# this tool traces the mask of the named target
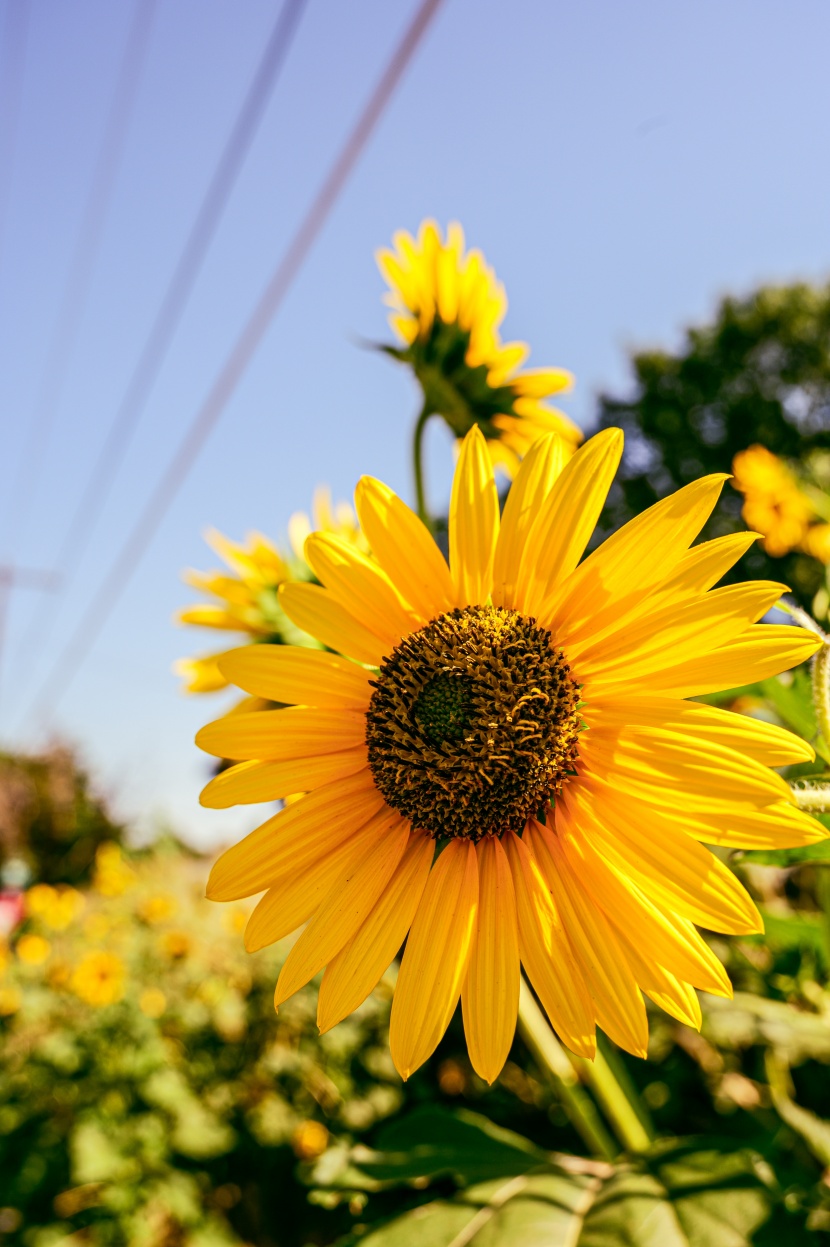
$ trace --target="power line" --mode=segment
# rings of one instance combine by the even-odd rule
[[[307,0],[285,0],[230,132],[122,398],[69,523],[66,527],[53,565],[61,567],[66,589],[85,553],[116,476],[145,409],[224,212],[285,61]],[[56,611],[33,619],[31,627],[27,629],[17,665],[25,671],[30,657],[44,648],[56,618]]]
[[[10,501],[10,543],[21,534],[29,515],[57,408],[65,382],[72,353],[79,332],[107,215],[123,154],[125,141],[144,67],[157,0],[137,0],[112,100],[106,114],[108,119],[86,202],[67,280],[51,337],[35,405],[35,412]]]
[[[0,254],[1,258],[15,162],[30,13],[28,0],[6,0],[5,15],[0,46]]]
[[[439,6],[442,0],[423,0],[304,219],[279,262],[172,459],[95,594],[72,637],[38,694],[33,711],[41,719],[54,709],[89,652],[118,601],[206,441],[226,407],[280,305],[325,222]]]

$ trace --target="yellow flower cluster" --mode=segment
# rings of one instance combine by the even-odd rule
[[[781,557],[796,549],[825,563],[830,562],[830,524],[818,522],[819,517],[810,499],[805,493],[794,475],[783,461],[764,447],[756,444],[737,454],[733,462],[733,485],[745,496],[741,515],[750,527],[763,535],[763,547],[772,557]]]
[[[581,432],[563,413],[548,406],[541,400],[572,387],[572,375],[564,369],[521,370],[530,348],[523,342],[502,342],[499,330],[508,306],[505,290],[478,250],[466,251],[462,226],[450,223],[444,239],[434,220],[423,221],[416,239],[403,230],[394,235],[394,249],[378,251],[377,262],[390,288],[385,300],[391,309],[389,324],[404,346],[384,348],[388,354],[412,367],[424,393],[424,414],[440,414],[459,439],[477,424],[485,436],[492,461],[512,476],[520,459],[538,437],[551,432],[561,435],[572,451],[581,441]]]
[[[66,886],[54,887],[47,884],[36,884],[26,892],[25,905],[27,916],[37,918],[48,928],[54,931],[64,930],[82,911],[85,903],[83,895],[74,888]]]
[[[182,575],[186,583],[204,593],[212,600],[194,604],[179,611],[175,619],[181,624],[228,632],[249,643],[269,643],[316,644],[290,622],[279,604],[278,590],[284,583],[312,581],[313,577],[303,557],[304,540],[313,531],[329,533],[364,548],[354,511],[347,502],[333,505],[330,490],[320,486],[314,496],[311,517],[303,512],[295,512],[289,519],[288,535],[292,553],[282,552],[261,533],[250,532],[243,543],[235,543],[212,528],[204,538],[229,569],[204,572],[189,570]],[[178,660],[173,669],[184,679],[186,692],[211,693],[226,688],[228,683],[218,666],[227,651],[220,651]],[[253,707],[244,702],[245,710]]]

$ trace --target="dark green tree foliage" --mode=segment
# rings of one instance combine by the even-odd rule
[[[70,750],[57,746],[42,755],[0,754],[0,869],[9,861],[20,859],[28,865],[34,881],[79,885],[89,881],[94,863],[96,850],[103,841],[122,841],[124,827],[113,820],[103,800],[93,791],[89,777]]]
[[[688,330],[683,346],[675,353],[655,350],[634,354],[635,386],[629,399],[600,396],[599,427],[620,426],[625,430],[626,444],[622,468],[603,517],[604,536],[656,501],[707,472],[729,472],[735,453],[757,442],[784,459],[801,460],[812,450],[830,448],[830,286],[818,288],[800,284],[778,288],[763,288],[746,299],[723,299],[712,324]],[[783,579],[806,605],[824,579],[818,562],[796,552],[783,559],[770,559],[758,543],[740,562],[730,579],[753,577]],[[703,535],[710,538],[746,527],[741,518],[742,496],[727,484],[718,507]]]

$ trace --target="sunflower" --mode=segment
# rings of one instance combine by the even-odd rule
[[[388,354],[412,367],[424,393],[424,415],[440,414],[459,439],[475,424],[484,432],[492,459],[512,476],[520,459],[539,436],[557,431],[573,447],[581,441],[581,433],[564,414],[547,406],[542,400],[570,388],[573,376],[563,369],[520,370],[530,350],[523,342],[502,343],[498,331],[508,306],[504,289],[477,250],[465,252],[462,226],[451,223],[444,242],[436,223],[423,221],[417,239],[402,230],[394,236],[394,250],[379,250],[376,260],[390,288],[386,300],[392,309],[388,323],[404,345],[383,347]]]
[[[555,435],[537,441],[522,462],[500,518],[492,464],[477,426],[463,442],[451,494],[448,565],[423,524],[388,487],[364,476],[355,492],[358,516],[373,558],[330,536],[310,536],[305,554],[322,586],[286,584],[279,595],[286,614],[334,653],[287,647],[245,647],[220,659],[222,673],[246,692],[288,704],[286,708],[225,718],[203,728],[196,740],[206,751],[238,762],[206,787],[201,802],[215,808],[306,792],[218,859],[209,878],[208,897],[228,901],[266,890],[246,926],[246,944],[254,951],[306,925],[285,961],[276,989],[277,1006],[325,968],[318,999],[318,1025],[326,1032],[362,1003],[406,942],[392,1004],[390,1042],[395,1065],[406,1078],[434,1052],[460,999],[472,1065],[489,1082],[499,1075],[516,1023],[521,963],[562,1042],[580,1056],[594,1054],[596,1024],[629,1051],[645,1056],[648,1034],[643,992],[684,1023],[700,1025],[696,987],[721,995],[732,993],[724,968],[693,924],[730,934],[761,931],[761,918],[739,881],[704,844],[742,848],[797,846],[825,838],[823,827],[796,808],[788,784],[771,768],[812,759],[811,748],[781,728],[686,699],[770,676],[811,656],[820,640],[798,627],[756,624],[783,590],[766,581],[711,588],[756,538],[736,533],[689,548],[715,505],[725,476],[710,476],[680,490],[631,521],[580,563],[622,453],[622,434],[613,428],[595,436],[570,458]]]

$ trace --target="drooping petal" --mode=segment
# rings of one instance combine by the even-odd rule
[[[477,425],[473,426],[462,442],[460,454],[453,481],[449,518],[450,566],[455,586],[457,604],[461,607],[487,603],[491,593],[493,562],[499,527],[499,502],[493,472],[484,437]]]
[[[207,808],[225,809],[237,804],[249,804],[280,799],[301,792],[307,792],[357,773],[368,766],[367,747],[363,744],[354,748],[314,757],[284,761],[244,761],[221,772],[204,788],[200,796],[200,804]]]
[[[378,667],[390,650],[389,642],[360,623],[334,599],[330,593],[322,587],[310,584],[291,583],[280,586],[279,595],[280,604],[295,625],[328,647],[359,662]]]
[[[702,1018],[700,1003],[694,987],[663,968],[649,956],[649,950],[637,937],[637,932],[629,933],[613,923],[620,947],[641,989],[661,1008],[680,1021],[698,1030],[701,1026]]]
[[[220,856],[210,872],[206,893],[211,900],[234,900],[255,894],[270,886],[282,876],[304,868],[312,868],[314,863],[376,815],[388,810],[369,773],[361,772],[355,775],[317,789],[278,813]]]
[[[291,950],[281,970],[275,992],[276,1007],[308,982],[335,956],[365,921],[393,874],[403,854],[409,835],[409,823],[397,815],[378,835],[374,847],[358,861],[349,864],[332,886],[331,890]]]
[[[527,846],[511,832],[507,832],[503,839],[510,865],[516,895],[520,956],[533,986],[554,1028],[563,1042],[577,1055],[593,1058],[595,1052],[595,1025],[591,999],[582,973],[553,902],[549,888]]]
[[[516,608],[535,617],[556,586],[573,571],[582,555],[598,519],[622,454],[623,436],[619,429],[608,429],[596,434],[578,449],[559,475],[542,506],[529,532],[521,562],[515,594]]]
[[[304,553],[309,566],[337,603],[362,626],[381,637],[390,647],[422,623],[404,604],[392,583],[381,568],[352,544],[332,534],[312,533],[305,542]]]
[[[485,835],[476,847],[479,879],[479,902],[476,931],[462,993],[462,1006],[465,1032],[471,1063],[480,1077],[491,1084],[501,1071],[510,1049],[515,1031],[518,1007],[520,974],[516,904],[509,864],[501,844],[495,837]]]
[[[444,1034],[457,1004],[466,972],[475,926],[478,897],[477,863],[475,850],[471,842],[455,838],[443,850],[431,871],[407,941],[394,996],[390,1024],[390,1046],[393,1062],[405,1080],[430,1056]]]
[[[394,492],[381,482],[365,475],[359,482],[355,494],[355,505],[362,529],[379,564],[401,596],[423,620],[427,621],[452,608],[456,599],[448,564],[424,524]]]
[[[584,890],[550,828],[530,819],[524,834],[524,838],[551,892],[554,903],[583,972],[587,986],[594,1003],[597,1021],[615,1043],[636,1055],[645,1057],[648,1043],[648,1025],[644,1004],[636,982],[622,954],[614,932],[601,910]]]
[[[218,757],[241,761],[257,759],[280,760],[317,756],[356,747],[365,740],[365,714],[360,711],[297,706],[282,709],[227,715],[203,727],[196,736],[196,744],[206,752]]]
[[[328,964],[319,991],[317,1021],[321,1033],[330,1029],[360,1005],[374,988],[393,960],[405,939],[421,900],[434,856],[434,841],[422,832],[412,832],[402,858],[384,891],[359,929]]]
[[[542,437],[531,446],[521,463],[510,488],[504,508],[495,554],[493,578],[493,605],[512,608],[522,555],[527,537],[540,509],[571,454],[571,448],[564,439],[555,434]]]
[[[340,655],[298,646],[276,645],[246,645],[219,656],[219,670],[231,682],[250,694],[286,704],[313,706],[324,708],[365,709],[370,699],[369,672]]]
[[[649,949],[656,961],[679,978],[714,994],[732,997],[732,988],[724,968],[712,951],[690,924],[663,911],[652,903],[631,880],[622,875],[594,849],[589,836],[577,830],[564,806],[557,803],[557,832],[563,832],[559,839],[571,865],[616,927],[628,930]]]
[[[763,922],[754,903],[735,875],[715,856],[677,828],[674,820],[607,787],[592,792],[589,785],[579,785],[566,797],[574,818],[590,834],[593,846],[620,874],[628,877],[659,906],[681,914],[707,929],[738,934],[763,932]]]

